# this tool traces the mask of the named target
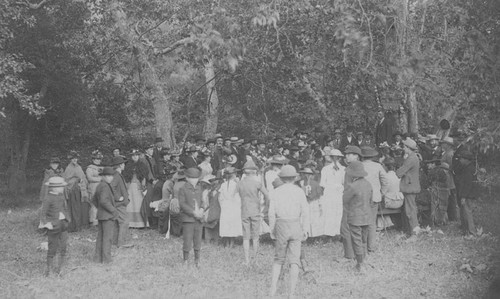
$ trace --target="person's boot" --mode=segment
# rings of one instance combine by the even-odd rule
[[[59,275],[61,271],[63,265],[65,261],[65,255],[60,255],[59,258],[57,268],[55,269],[55,273]]]
[[[47,257],[46,265],[46,269],[44,274],[47,278],[50,274],[51,269],[53,266],[53,257]]]
[[[363,274],[366,272],[365,269],[364,263],[364,259],[363,255],[356,255],[356,258],[357,264],[355,268],[355,269],[358,273]]]
[[[199,250],[195,250],[194,252],[195,260],[195,265],[198,269],[199,268],[199,264],[200,254]]]
[[[189,258],[189,252],[183,251],[183,262],[186,266],[187,265]]]

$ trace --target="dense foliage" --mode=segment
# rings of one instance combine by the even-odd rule
[[[494,148],[500,140],[499,57],[500,38],[499,3],[494,0],[376,0],[258,1],[232,0],[213,1],[203,0],[140,1],[136,0],[44,0],[40,2],[8,0],[0,3],[0,126],[8,139],[2,149],[10,154],[1,161],[15,171],[24,171],[27,162],[75,148],[142,145],[159,134],[172,146],[184,137],[219,132],[241,136],[285,134],[297,129],[330,131],[351,124],[362,130],[373,128],[376,110],[383,108],[396,110],[402,131],[435,132],[442,117],[450,119],[455,127],[471,132],[483,150]]]

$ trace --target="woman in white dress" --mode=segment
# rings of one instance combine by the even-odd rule
[[[203,156],[203,161],[198,165],[201,170],[201,173],[200,180],[202,180],[206,177],[213,174],[213,169],[211,165],[211,155],[207,153],[203,153],[202,158]]]
[[[221,184],[219,192],[219,201],[221,210],[219,231],[220,237],[224,237],[225,245],[234,246],[234,238],[242,235],[241,205],[241,200],[238,192],[236,192],[238,180],[236,176],[236,169],[233,167],[226,167],[224,170],[225,181]]]
[[[323,234],[327,236],[335,236],[340,234],[340,230],[343,207],[342,199],[344,186],[345,169],[346,168],[339,163],[340,158],[343,157],[342,153],[336,149],[332,149],[325,151],[324,158],[327,165],[322,168],[321,175],[320,185],[324,190],[323,195],[320,199],[320,203],[322,208],[322,215],[324,222],[324,229]]]

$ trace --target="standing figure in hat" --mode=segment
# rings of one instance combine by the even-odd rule
[[[89,210],[90,208],[87,181],[86,177],[81,167],[78,163],[79,155],[76,151],[71,151],[69,155],[70,162],[64,171],[63,176],[68,185],[66,186],[67,194],[68,209],[70,214],[69,218],[72,220],[69,225],[68,230],[70,232],[78,231],[89,226]]]
[[[186,150],[187,156],[183,162],[186,169],[193,168],[197,168],[198,166],[198,156],[199,154],[197,148],[196,150],[196,146],[192,145],[194,146],[191,146]]]
[[[46,196],[48,191],[48,187],[46,184],[51,177],[57,176],[62,177],[63,171],[63,170],[60,166],[61,162],[59,158],[57,157],[52,157],[49,162],[49,167],[45,169],[44,174],[44,176],[40,192],[40,201],[43,201]]]
[[[272,184],[277,178],[278,180],[278,175],[281,170],[282,166],[288,163],[288,159],[283,156],[279,155],[274,155],[268,162],[270,165],[270,169],[267,170],[264,175],[264,180],[265,188],[270,191],[274,190],[273,184]],[[268,215],[264,215],[265,218]]]
[[[432,157],[432,159],[441,159],[442,154],[442,150],[440,146],[439,147],[440,141],[439,143],[440,140],[438,136],[434,134],[429,134],[431,135],[428,135],[430,150]]]
[[[171,155],[170,161],[168,165],[176,172],[180,170],[185,168],[184,164],[180,161],[180,153],[176,151],[174,152],[172,152]]]
[[[128,233],[129,225],[127,207],[130,202],[127,188],[125,179],[122,174],[125,168],[126,159],[120,156],[116,157],[113,157],[110,163],[114,170],[114,177],[111,185],[113,192],[115,202],[115,206],[118,212],[118,216],[115,222],[113,241],[113,244],[119,248],[123,246],[124,248],[128,237]]]
[[[341,152],[342,151],[346,150],[345,149],[348,145],[353,146],[359,146],[359,144],[353,133],[354,132],[354,128],[351,126],[347,126],[346,130],[346,134],[342,139],[340,147]]]
[[[447,171],[448,181],[448,185],[450,192],[450,196],[449,196],[447,213],[449,221],[457,221],[459,217],[458,214],[458,208],[456,194],[456,187],[455,185],[452,170]],[[454,141],[452,137],[444,137],[441,141],[441,146],[443,150],[443,153],[441,157],[441,163],[447,163],[451,167],[453,164],[453,157],[455,153],[454,146]]]
[[[258,168],[252,160],[246,162],[243,168],[244,176],[241,181],[238,182],[236,192],[238,192],[241,200],[241,213],[243,240],[243,245],[245,257],[245,265],[250,265],[250,238],[252,241],[254,257],[256,257],[259,246],[259,240],[261,229],[261,223],[263,219],[262,214],[267,214],[268,200],[268,192],[261,179],[257,177]],[[264,203],[261,202],[261,193],[264,198]]]
[[[49,178],[45,184],[47,187],[47,193],[42,201],[41,218],[41,227],[47,229],[48,247],[45,276],[49,276],[53,266],[53,259],[59,250],[59,262],[55,272],[59,274],[65,259],[68,235],[67,232],[68,224],[70,220],[66,202],[64,195],[64,188],[67,184],[62,177],[54,176]]]
[[[469,150],[464,150],[458,153],[456,158],[458,162],[453,164],[453,168],[455,175],[455,181],[457,194],[460,210],[460,215],[463,233],[466,235],[474,235],[477,233],[473,218],[471,206],[471,201],[478,197],[476,182],[477,181],[476,172],[476,165],[474,156]]]
[[[99,150],[92,151],[92,163],[87,167],[86,172],[87,179],[88,185],[89,198],[92,199],[95,193],[97,187],[101,180],[100,174],[103,168],[101,164],[103,156]],[[89,214],[89,223],[95,226],[98,224],[96,216],[97,216],[97,208],[91,204]]]
[[[202,200],[202,187],[198,183],[201,173],[198,168],[188,168],[185,172],[187,182],[184,185],[179,191],[178,199],[181,211],[181,215],[183,232],[183,257],[184,263],[187,263],[191,249],[194,249],[195,266],[199,267],[200,254],[203,229],[203,225],[201,221],[203,217]]]
[[[115,172],[112,167],[104,167],[103,171],[101,172],[102,180],[97,187],[93,200],[93,204],[97,207],[98,231],[96,242],[96,248],[94,258],[94,262],[101,263],[110,263],[112,260],[111,253],[111,249],[113,237],[113,233],[116,219],[119,217],[119,213],[115,205],[115,200],[111,183],[113,181]]]
[[[294,167],[290,165],[285,165],[281,170],[279,176],[283,184],[270,193],[269,218],[271,234],[271,238],[275,240],[275,250],[270,293],[271,298],[275,296],[277,289],[277,285],[283,264],[287,258],[290,265],[290,278],[289,297],[294,296],[298,279],[301,251],[301,242],[307,239],[309,235],[309,209],[304,191],[294,183],[298,174]]]
[[[160,137],[156,137],[155,140],[155,145],[153,150],[152,157],[154,161],[155,167],[156,165],[155,173],[159,175],[162,171],[162,165],[164,160],[163,158],[163,154],[164,150],[163,145],[164,140]],[[168,148],[164,149],[168,151]]]
[[[345,167],[340,164],[340,159],[344,156],[337,148],[324,152],[325,165],[321,171],[321,176],[320,185],[324,190],[323,195],[320,199],[320,203],[322,208],[322,218],[324,222],[323,234],[327,236],[333,237],[340,234],[341,221],[342,215],[342,196],[344,189]]]
[[[448,182],[448,178],[447,171],[449,171],[449,166],[446,162],[441,163],[441,161],[436,159],[436,160],[427,161],[428,176],[428,180],[430,184],[429,190],[431,195],[431,219],[435,225],[446,225],[448,221],[447,214],[447,210],[449,194]]]
[[[218,245],[220,235],[219,234],[219,223],[221,211],[220,202],[219,204],[220,187],[223,181],[223,178],[218,178],[212,175],[209,179],[210,185],[210,189],[208,195],[209,209],[204,223],[205,241],[208,242],[212,242]]]
[[[349,260],[355,259],[349,226],[347,220],[347,206],[343,205],[342,213],[341,226],[341,232],[343,244],[344,253],[344,257]],[[347,146],[345,150],[345,161],[347,165],[353,162],[357,161],[361,161],[361,157],[362,153],[360,148],[356,146]],[[344,189],[347,189],[353,180],[351,176],[346,172],[344,179]]]
[[[393,150],[400,149],[404,148],[402,134],[400,131],[395,131],[393,134],[393,142],[391,145],[391,146]]]
[[[346,211],[346,220],[349,227],[351,240],[357,263],[356,270],[360,272],[364,272],[364,260],[366,256],[366,251],[368,235],[368,227],[372,219],[371,213],[372,193],[373,195],[371,184],[364,178],[368,175],[364,168],[363,163],[357,161],[353,161],[347,166],[346,173],[351,180],[343,195],[343,201]]]
[[[384,111],[379,111],[377,115],[378,115],[378,119],[376,127],[375,140],[377,146],[385,142],[387,142],[390,146],[393,142],[393,139],[392,139],[394,127],[394,121],[392,116],[392,112],[388,111],[384,114]]]
[[[186,183],[186,176],[184,170],[180,170],[173,175],[172,179],[174,183],[173,188],[173,194],[171,202],[169,206],[170,218],[170,222],[169,235],[180,236],[182,235],[182,217],[180,213],[180,208],[178,204],[179,193],[180,191]],[[177,202],[177,205],[173,205],[172,202]]]
[[[148,176],[146,182],[148,186],[152,186],[154,185],[154,181],[156,180],[158,176],[156,162],[154,158],[153,159],[153,155],[155,144],[150,144],[152,145],[147,146],[145,150],[144,160],[144,164],[147,166],[148,170]]]
[[[310,221],[309,237],[317,237],[323,235],[324,229],[324,225],[321,220],[323,219],[323,210],[320,201],[321,195],[322,197],[323,190],[318,181],[314,180],[314,171],[310,168],[306,167],[299,171],[301,178],[299,184],[306,196],[309,207]]]
[[[418,149],[416,142],[409,138],[403,141],[405,154],[406,157],[401,167],[397,169],[396,174],[401,179],[400,186],[401,192],[403,192],[405,198],[404,203],[404,210],[409,229],[411,234],[417,235],[420,231],[418,220],[418,211],[416,203],[416,195],[421,192],[420,179],[420,161],[416,153]]]
[[[220,235],[224,240],[226,246],[233,247],[234,243],[234,238],[242,236],[241,205],[241,199],[239,194],[237,191],[238,180],[236,175],[237,171],[234,167],[229,166],[224,169],[223,174],[224,180],[220,187],[219,201],[221,209],[220,220],[220,227],[219,231]]]
[[[300,168],[299,161],[298,161],[300,153],[299,155],[299,153],[300,149],[296,146],[291,146],[289,149],[290,153],[288,157],[289,163],[287,164],[294,166],[297,172]]]
[[[140,151],[134,148],[131,152],[131,160],[127,163],[123,172],[123,176],[127,184],[127,188],[130,202],[127,206],[128,217],[129,223],[129,227],[134,228],[143,228],[149,226],[146,213],[140,210],[144,199],[143,190],[146,190],[146,180],[148,176],[148,168],[140,159]]]
[[[379,206],[382,200],[382,195],[387,192],[388,184],[388,180],[386,171],[382,165],[378,162],[379,154],[376,150],[370,147],[362,147],[363,165],[367,175],[365,178],[371,185],[372,189],[372,200],[370,204],[370,221],[368,231],[367,248],[368,252],[374,252],[376,249],[377,243],[376,236],[377,238],[376,231],[377,227],[376,223]]]
[[[164,175],[167,173],[167,169],[171,169],[172,167],[170,166],[171,156],[172,156],[170,150],[166,149],[162,149],[158,155],[160,156],[158,163],[156,164],[158,169],[157,172],[159,176]]]

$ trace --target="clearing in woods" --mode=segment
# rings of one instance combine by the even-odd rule
[[[267,296],[273,255],[272,243],[265,242],[254,264],[248,268],[243,265],[243,251],[240,244],[231,249],[209,244],[203,246],[201,256],[201,269],[196,269],[193,265],[183,266],[181,262],[181,250],[182,242],[180,238],[165,239],[154,230],[132,230],[134,248],[118,250],[111,265],[99,265],[91,261],[95,245],[96,229],[90,229],[77,233],[71,233],[69,239],[69,258],[60,277],[42,277],[47,252],[36,249],[47,238],[35,231],[37,205],[0,211],[0,298],[243,298],[259,298]],[[407,242],[401,233],[395,230],[389,230],[379,235],[379,250],[368,257],[369,266],[365,275],[356,275],[353,270],[354,262],[348,262],[341,258],[342,246],[337,242],[307,244],[304,248],[312,274],[301,275],[296,297],[320,298],[482,298],[498,268],[498,238],[500,231],[500,202],[492,200],[476,202],[474,211],[478,226],[483,226],[483,235],[470,240],[460,236],[458,223],[442,228],[442,234],[436,227],[420,236],[416,242]],[[285,274],[278,290],[278,297],[285,297],[289,277]]]

